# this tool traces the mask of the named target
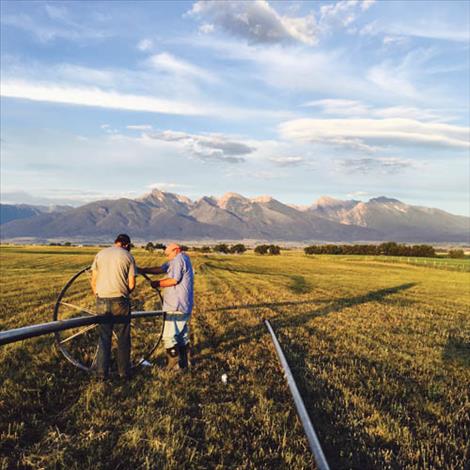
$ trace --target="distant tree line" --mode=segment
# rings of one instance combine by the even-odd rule
[[[222,243],[214,246],[213,249],[214,252],[228,254],[228,253],[235,254],[243,254],[247,249],[244,244],[239,243],[233,245],[229,247],[227,244]]]
[[[448,255],[449,258],[454,258],[456,259],[465,258],[465,255],[464,250],[460,249],[452,249],[454,250],[449,250]]]
[[[423,244],[421,245],[412,245],[398,244],[395,242],[386,242],[379,245],[335,245],[331,244],[323,245],[312,245],[303,249],[306,255],[319,254],[348,255],[373,255],[396,256],[423,257],[433,257],[437,254],[432,246]]]
[[[270,245],[262,244],[264,245],[259,245],[255,247],[254,252],[261,255],[267,255],[265,254],[272,255],[280,255],[281,249],[278,245]]]
[[[143,248],[147,251],[152,252],[155,250],[164,250],[166,249],[166,245],[159,243],[148,242]]]

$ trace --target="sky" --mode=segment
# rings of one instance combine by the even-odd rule
[[[268,194],[287,204],[309,205],[322,195],[343,199],[367,200],[379,196],[395,198],[409,204],[439,208],[455,214],[470,215],[470,136],[469,125],[470,3],[465,1],[376,1],[372,0],[330,1],[119,1],[22,2],[1,1],[1,199],[3,203],[62,204],[80,205],[98,199],[125,197],[136,198],[156,188],[194,198],[236,192],[250,198]]]

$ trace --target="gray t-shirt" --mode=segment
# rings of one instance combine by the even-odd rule
[[[179,312],[187,314],[191,314],[193,306],[193,291],[194,277],[191,262],[189,256],[183,253],[179,253],[176,257],[160,267],[166,272],[167,277],[175,279],[178,284],[164,289],[164,300],[163,309],[168,312]]]
[[[136,272],[135,261],[132,255],[126,250],[120,247],[114,246],[102,250],[97,254],[92,265],[92,269],[96,274],[96,289],[98,297],[104,298],[129,297],[128,280],[130,276],[135,276]]]

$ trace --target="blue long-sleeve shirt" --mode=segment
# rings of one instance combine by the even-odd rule
[[[175,279],[177,283],[175,286],[164,288],[164,298],[163,309],[168,312],[179,312],[187,314],[191,314],[193,308],[194,298],[194,275],[193,270],[189,256],[184,253],[179,253],[176,257],[161,266],[162,270],[166,271],[167,277]]]

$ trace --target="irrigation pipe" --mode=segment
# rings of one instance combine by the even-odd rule
[[[294,400],[299,417],[301,421],[317,466],[319,470],[329,470],[329,466],[323,452],[319,441],[312,424],[290,368],[278,340],[272,327],[268,320],[264,320],[266,326],[270,333],[279,359],[285,374],[292,396]]]

